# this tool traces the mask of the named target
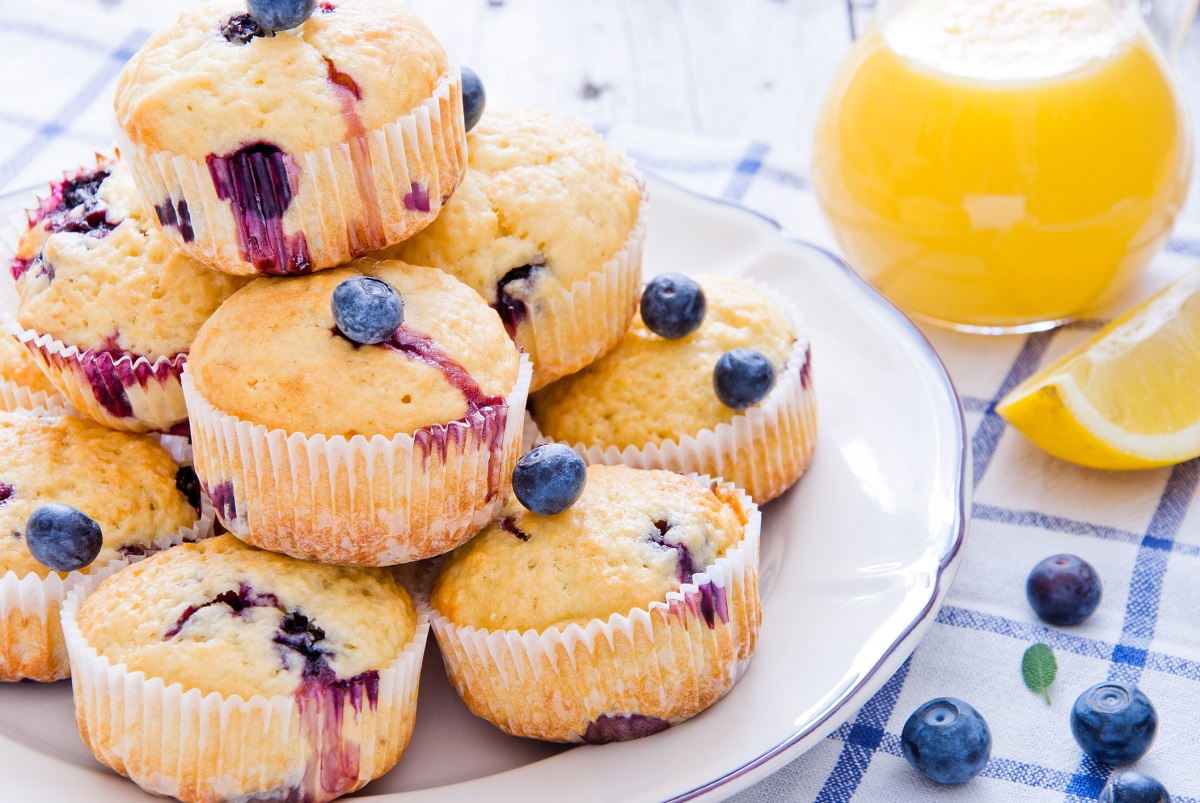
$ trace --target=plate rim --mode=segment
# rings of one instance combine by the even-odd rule
[[[795,235],[774,218],[740,201],[695,191],[653,170],[644,170],[648,177],[694,199],[720,205],[749,215],[768,225],[786,242],[818,253],[844,274],[882,312],[906,330],[953,403],[954,442],[958,467],[954,485],[958,502],[953,518],[941,535],[937,569],[929,589],[929,596],[918,616],[908,623],[871,667],[850,684],[811,721],[756,758],[700,786],[666,799],[663,803],[682,803],[718,794],[733,783],[739,787],[728,792],[732,794],[802,755],[808,748],[797,750],[800,744],[844,710],[877,678],[883,668],[897,658],[907,658],[916,648],[924,633],[906,649],[906,644],[917,631],[927,629],[931,618],[937,614],[954,579],[967,535],[970,520],[971,488],[967,481],[970,459],[970,447],[961,400],[947,369],[923,331],[904,313],[852,269],[845,260],[825,247]]]
[[[904,659],[913,652],[936,615],[955,576],[968,533],[971,490],[969,482],[970,447],[961,401],[948,371],[925,334],[904,313],[858,275],[845,260],[824,247],[793,234],[776,219],[737,200],[707,194],[689,188],[653,170],[642,169],[645,178],[696,201],[718,205],[743,213],[766,225],[784,242],[813,252],[844,275],[874,308],[904,331],[937,380],[942,396],[953,401],[953,412],[946,418],[952,425],[953,456],[957,465],[952,487],[957,502],[952,515],[928,551],[937,554],[937,568],[933,572],[923,606],[869,666],[863,669],[804,724],[778,743],[747,762],[700,785],[663,799],[665,803],[722,798],[732,795],[795,759],[816,744],[803,744],[849,708],[867,702],[858,698],[873,684],[892,675]],[[37,188],[21,188],[0,193],[0,202],[29,193]],[[368,796],[365,800],[390,800],[391,794]]]

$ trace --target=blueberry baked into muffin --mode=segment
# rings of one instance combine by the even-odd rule
[[[601,743],[648,735],[695,715],[724,695],[742,674],[753,652],[760,620],[757,580],[759,514],[750,499],[727,484],[665,472],[592,464],[578,500],[554,514],[536,514],[513,498],[496,521],[445,559],[432,591],[433,623],[452,683],[469,708],[507,733],[552,741]],[[526,484],[519,476],[529,465],[519,466],[513,484],[534,508],[561,491],[553,477],[570,476],[569,467],[551,464],[545,478]],[[525,456],[544,463],[550,444]],[[578,462],[572,450],[557,446]]]
[[[416,15],[394,0],[344,0],[294,5],[303,13],[276,15],[266,3],[214,0],[184,12],[177,21],[156,32],[124,68],[117,86],[115,107],[123,155],[130,160],[139,193],[174,243],[211,267],[234,274],[296,274],[335,266],[408,237],[431,222],[460,181],[466,159],[460,78],[439,43]]]
[[[195,342],[184,377],[198,472],[226,527],[248,543],[302,558],[346,565],[390,565],[440,554],[460,544],[491,520],[504,502],[519,446],[530,369],[505,333],[498,315],[465,285],[439,270],[392,261],[364,261],[302,277],[256,280],[230,298],[204,326]]]
[[[172,542],[206,537],[212,524],[212,512],[201,499],[200,488],[190,467],[180,464],[187,451],[183,439],[171,439],[172,453],[152,437],[112,431],[85,419],[73,417],[39,417],[17,413],[0,413],[0,534],[0,641],[0,680],[57,680],[69,675],[58,612],[65,593],[85,578],[102,577]]]
[[[64,608],[64,621],[73,670],[78,722],[85,743],[100,761],[152,792],[170,795],[188,803],[295,800],[321,803],[354,790],[393,767],[410,739],[415,715],[419,668],[428,626],[419,618],[410,595],[387,570],[339,568],[309,563],[255,549],[225,535],[164,551],[109,578],[84,600],[74,595]]]
[[[648,283],[632,325],[612,351],[584,369],[539,391],[530,399],[530,412],[542,438],[571,445],[589,462],[626,463],[639,467],[701,473],[731,481],[762,504],[776,497],[797,481],[811,461],[816,439],[816,407],[808,335],[796,314],[772,298],[769,290],[755,283],[729,276],[705,275],[692,278],[666,273]]]
[[[16,293],[8,293],[8,331],[23,342],[48,378],[76,409],[111,428],[133,431],[170,431],[185,426],[187,417],[178,374],[201,323],[245,281],[207,269],[170,244],[140,206],[126,165],[117,159],[100,159],[95,167],[73,171],[51,186],[50,194],[29,217],[9,266]]]
[[[524,108],[488,109],[468,136],[469,160],[464,183],[429,228],[389,252],[405,261],[445,269],[480,293],[501,316],[509,333],[534,362],[533,389],[580,369],[613,347],[628,327],[636,305],[640,279],[644,194],[627,161],[590,128],[572,118]]]

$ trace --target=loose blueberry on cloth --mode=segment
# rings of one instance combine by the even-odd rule
[[[640,302],[640,313],[645,324],[652,332],[668,339],[679,339],[693,332],[702,324],[706,311],[706,300],[703,290],[697,282],[679,273],[667,273],[654,277],[644,288]]]
[[[387,283],[373,277],[356,276],[339,283],[332,296],[331,305],[336,326],[343,335],[353,342],[366,345],[378,344],[386,340],[395,333],[403,321],[403,302],[398,292]]]
[[[1154,741],[1158,726],[1158,716],[1148,697],[1134,686],[1116,682],[1107,682],[1093,686],[1079,695],[1073,706],[1070,719],[1071,730],[1079,746],[1096,761],[1112,765],[1123,765],[1135,762],[1148,752]]]
[[[1060,626],[1069,626],[1081,623],[1093,613],[1101,601],[1102,589],[1098,575],[1091,565],[1074,555],[1061,554],[1049,557],[1038,563],[1029,574],[1026,586],[1027,599],[1037,615],[1047,623]]]
[[[1099,803],[1172,803],[1171,795],[1157,779],[1136,771],[1124,771],[1113,776],[1102,791],[1098,799]]]
[[[48,568],[61,572],[76,571],[89,565],[98,557],[103,545],[102,531],[98,523],[82,512],[65,504],[50,503],[37,508],[27,519],[25,531],[26,544],[33,557]]]
[[[961,784],[978,775],[988,763],[991,750],[991,734],[986,722],[973,707],[958,699],[943,697],[928,701],[916,709],[906,722],[901,733],[901,750],[908,763],[932,781],[941,784]]]
[[[568,509],[580,498],[586,485],[587,471],[585,462],[575,451],[566,445],[551,443],[537,447],[519,459],[512,475],[513,490],[519,502],[531,511],[539,515],[555,515]]]

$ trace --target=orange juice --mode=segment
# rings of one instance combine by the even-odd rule
[[[1186,194],[1192,159],[1186,117],[1158,50],[1139,21],[1106,0],[911,0],[878,23],[858,42],[829,92],[815,136],[813,178],[818,198],[850,263],[883,292],[912,314],[961,328],[996,331],[1040,328],[1089,310],[1135,275],[1162,245]]]

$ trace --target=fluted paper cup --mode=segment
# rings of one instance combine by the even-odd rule
[[[522,354],[517,381],[501,404],[485,407],[456,422],[428,427],[411,434],[349,438],[272,430],[217,409],[195,387],[191,374],[183,372],[183,387],[189,409],[197,475],[212,498],[223,525],[238,538],[257,547],[323,563],[360,566],[387,566],[440,555],[466,541],[496,516],[509,492],[512,471],[519,454],[531,369],[528,357]]]
[[[615,445],[568,443],[588,464],[625,465],[642,469],[658,469],[719,476],[746,490],[757,503],[764,504],[781,494],[797,481],[810,464],[817,441],[817,403],[812,378],[810,340],[797,312],[788,307],[796,328],[797,338],[775,386],[761,403],[712,428],[657,443],[619,448]],[[527,450],[556,440],[541,433],[530,414],[526,421],[525,443]]]
[[[202,495],[199,514],[195,524],[153,540],[145,551],[134,551],[103,566],[62,574],[52,572],[44,579],[36,574],[17,575],[12,569],[0,577],[0,681],[33,680],[47,682],[62,679],[70,674],[59,616],[60,608],[69,593],[77,587],[84,596],[95,588],[103,579],[150,554],[180,543],[200,540],[211,536],[215,512],[208,499]],[[160,440],[178,463],[185,464],[191,461],[191,450],[184,438],[165,437]]]
[[[432,622],[450,681],[471,711],[509,734],[557,742],[602,743],[646,736],[694,716],[724,696],[744,673],[753,653],[761,620],[758,585],[760,514],[752,499],[729,484],[697,477],[735,505],[745,523],[743,539],[690,581],[645,607],[561,629],[492,631],[457,625],[433,609]]]
[[[410,587],[419,614],[415,635],[388,668],[335,683],[304,682],[295,697],[254,695],[247,699],[182,687],[111,662],[86,641],[76,620],[83,594],[74,590],[62,606],[62,627],[70,659],[77,721],[84,742],[100,761],[151,793],[171,796],[187,803],[225,803],[229,801],[299,801],[322,803],[356,790],[396,765],[410,739],[415,721],[420,670],[429,628],[426,602]]]
[[[531,390],[535,391],[555,380],[580,370],[612,349],[628,330],[640,298],[642,257],[646,232],[649,200],[645,185],[639,180],[642,191],[637,220],[622,248],[597,270],[558,293],[524,302],[531,308],[512,334],[515,340],[531,357],[534,367]]]
[[[151,358],[130,353],[80,348],[49,335],[21,326],[18,321],[19,299],[16,282],[9,267],[15,254],[24,218],[15,216],[12,226],[0,234],[0,325],[23,344],[64,399],[78,412],[112,429],[131,432],[171,432],[182,434],[187,417],[179,379],[187,354]]]
[[[0,379],[0,410],[8,412],[19,411],[42,411],[46,414],[52,415],[73,414],[74,410],[59,392],[35,391],[15,381]]]
[[[130,166],[139,196],[147,209],[155,209],[164,233],[191,257],[217,270],[239,275],[289,275],[338,266],[355,258],[406,239],[431,223],[460,181],[468,163],[459,71],[455,66],[441,77],[432,95],[395,122],[340,143],[298,154],[258,149],[222,157],[196,158],[135,146],[118,126],[116,133],[122,156]]]

